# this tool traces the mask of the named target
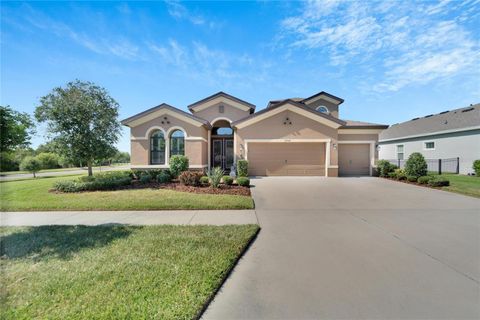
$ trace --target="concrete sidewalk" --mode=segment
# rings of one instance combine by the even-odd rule
[[[0,226],[29,226],[52,225],[91,225],[114,224],[147,225],[174,224],[172,225],[217,225],[240,224],[258,224],[255,210],[181,210],[177,211],[65,211],[43,212],[0,212]]]

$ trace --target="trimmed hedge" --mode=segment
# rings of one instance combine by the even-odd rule
[[[104,177],[97,177],[93,176],[93,180],[91,179],[92,177],[87,178],[83,177],[77,180],[57,181],[54,185],[54,189],[58,191],[67,193],[74,192],[88,191],[109,190],[113,190],[119,187],[131,184],[131,177],[112,177],[108,178]]]
[[[407,179],[407,175],[405,173],[403,169],[395,169],[395,178],[398,180],[405,180]]]
[[[162,170],[157,176],[156,178],[158,183],[169,183],[172,179],[171,175],[169,170]]]
[[[233,178],[229,176],[223,176],[222,179],[224,184],[228,185],[232,185],[233,183]]]
[[[139,180],[141,182],[139,183],[145,184],[150,183],[152,180],[152,176],[150,174],[146,173],[142,173]]]
[[[429,181],[433,179],[433,177],[431,176],[422,176],[418,178],[417,181],[420,184],[428,184]]]
[[[417,182],[417,177],[415,176],[408,176],[406,177],[407,181],[412,182]]]
[[[431,187],[438,187],[449,186],[450,184],[448,179],[441,177],[435,177],[430,180],[429,179],[428,185]]]
[[[247,177],[248,175],[248,161],[243,159],[237,161],[237,175],[240,177]]]
[[[250,186],[250,182],[249,178],[245,177],[238,177],[236,180],[238,185],[240,186],[244,186],[246,187]]]

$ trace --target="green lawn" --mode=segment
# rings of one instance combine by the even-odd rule
[[[463,175],[451,174],[442,174],[441,177],[447,178],[450,182],[450,186],[441,188],[444,190],[471,196],[480,198],[480,177]]]
[[[48,192],[55,181],[73,179],[79,176],[70,176],[68,177],[55,177],[18,181],[8,181],[0,182],[0,211],[31,211],[54,210],[150,210],[173,209],[253,209],[253,201],[251,197],[232,195],[198,194],[167,190],[147,189],[108,191],[61,194]]]
[[[146,227],[122,226],[49,226],[22,228],[14,227],[0,227],[2,237],[1,256],[2,270],[1,319],[191,319],[196,317],[218,288],[258,230],[256,225],[237,226],[150,226]]]
[[[46,169],[40,170],[39,173],[57,172],[70,171],[84,170],[87,171],[87,167],[74,167],[70,168],[64,168]],[[0,176],[5,176],[19,174],[32,174],[27,171],[6,171],[4,172],[0,172]],[[110,166],[96,166],[92,168],[95,170],[99,170],[107,168],[130,165],[128,164],[130,163],[121,163],[117,164],[113,164]]]

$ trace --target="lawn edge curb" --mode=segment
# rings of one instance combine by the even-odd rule
[[[261,229],[260,225],[256,225],[259,227],[249,240],[240,253],[237,257],[232,266],[225,274],[221,280],[219,286],[215,289],[204,303],[198,313],[192,318],[195,320],[201,319],[201,318],[209,306],[223,286],[237,265],[240,260],[250,248],[256,239]]]

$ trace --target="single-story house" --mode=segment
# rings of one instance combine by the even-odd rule
[[[449,161],[458,166],[459,173],[464,174],[473,173],[472,165],[474,160],[480,159],[480,104],[475,104],[467,107],[425,116],[421,118],[415,118],[409,121],[397,124],[391,126],[380,134],[379,149],[380,159],[393,160],[400,160],[407,159],[411,153],[416,152],[422,153],[426,159],[431,159],[434,163],[439,159],[443,159],[444,163],[448,159],[453,159]]]
[[[265,109],[256,112],[253,104],[222,92],[217,93],[194,103],[188,106],[189,113],[164,103],[123,120],[122,124],[131,128],[131,168],[168,168],[171,155],[181,154],[188,156],[191,169],[205,169],[219,166],[227,172],[238,159],[248,159],[250,175],[264,176],[277,175],[305,175],[334,177],[340,175],[372,175],[378,157],[377,146],[379,134],[387,125],[345,120],[339,119],[339,107],[345,100],[323,91],[307,98],[296,98],[271,101]]]

